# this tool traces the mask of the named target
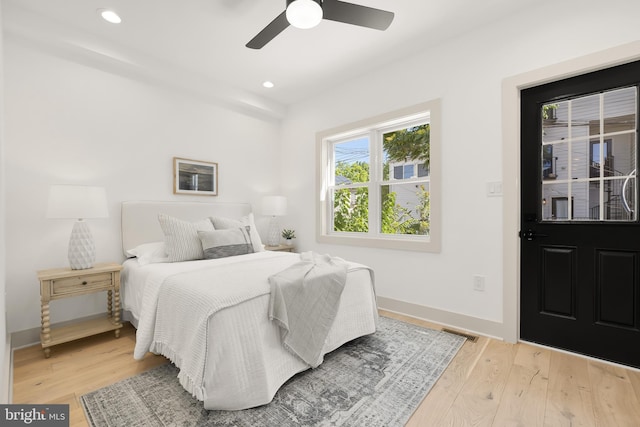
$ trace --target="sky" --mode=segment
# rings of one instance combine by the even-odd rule
[[[335,145],[335,157],[336,163],[341,162],[353,163],[359,161],[369,163],[369,140],[368,135],[348,142],[340,143]]]
[[[359,161],[364,162],[368,164],[370,162],[369,147],[369,140],[368,136],[364,136],[350,141],[336,144],[335,149],[335,159],[336,163],[340,162],[353,163]],[[386,159],[386,153],[383,158]]]

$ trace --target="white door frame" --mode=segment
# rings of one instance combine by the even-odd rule
[[[514,343],[519,340],[520,318],[520,240],[518,236],[520,224],[520,91],[527,88],[578,75],[634,61],[640,59],[640,40],[550,66],[504,79],[502,85],[502,112],[503,192],[503,332],[502,336],[505,341]]]

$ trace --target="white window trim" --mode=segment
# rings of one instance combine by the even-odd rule
[[[375,248],[432,252],[441,252],[441,163],[440,159],[441,139],[441,99],[435,99],[430,101],[324,131],[318,132],[316,136],[317,174],[317,193],[316,236],[318,243],[339,244]],[[345,138],[369,132],[373,128],[377,129],[401,121],[405,121],[429,111],[430,119],[430,174],[428,178],[430,195],[430,234],[426,237],[395,235],[374,236],[360,233],[342,233],[338,235],[331,233],[330,222],[330,207],[327,198],[327,189],[331,178],[328,174],[332,167],[331,159],[327,147],[329,138],[334,142],[341,137]],[[371,165],[375,162],[379,153],[371,153]]]

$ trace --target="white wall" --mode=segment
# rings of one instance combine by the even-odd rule
[[[6,286],[5,259],[5,198],[4,173],[5,169],[4,150],[4,100],[3,65],[4,61],[3,46],[2,12],[0,9],[0,403],[8,403],[9,397],[9,391],[11,386],[9,380],[10,372],[8,367],[9,363],[7,351],[8,344],[7,335],[5,293]]]
[[[640,39],[640,29],[633,18],[640,14],[640,2],[617,0],[604,4],[594,1],[570,0],[494,23],[490,26],[423,51],[416,45],[416,55],[382,69],[374,71],[324,94],[293,106],[283,125],[283,161],[291,167],[282,176],[285,193],[289,198],[300,248],[332,253],[375,267],[378,296],[435,309],[424,313],[456,313],[478,319],[476,331],[494,334],[500,329],[483,330],[485,324],[500,324],[503,320],[503,287],[518,286],[515,282],[503,283],[502,198],[486,197],[486,182],[504,180],[512,183],[518,176],[502,176],[501,87],[503,80],[511,76]],[[365,118],[429,100],[442,98],[442,190],[442,252],[437,254],[322,245],[315,242],[314,216],[317,193],[313,175],[306,172],[316,168],[315,133]],[[486,276],[486,292],[480,293],[472,290],[472,277],[475,273]],[[448,321],[447,317],[433,320]]]
[[[423,51],[416,44],[415,55],[291,107],[282,128],[277,122],[259,119],[172,89],[163,89],[118,72],[114,74],[52,55],[19,40],[5,38],[5,86],[6,260],[8,330],[13,332],[39,327],[39,291],[35,270],[66,265],[66,247],[73,221],[44,219],[49,184],[70,183],[105,185],[109,196],[110,219],[89,221],[97,243],[98,261],[120,261],[119,202],[132,199],[187,200],[171,193],[171,158],[177,156],[214,161],[220,164],[220,201],[258,201],[261,194],[274,193],[281,186],[289,197],[289,217],[282,225],[296,229],[298,249],[328,252],[371,265],[376,271],[378,296],[477,318],[482,332],[482,321],[502,323],[503,288],[515,285],[503,281],[502,199],[486,197],[485,182],[518,178],[502,176],[501,84],[510,76],[639,39],[640,31],[634,19],[640,12],[640,2],[619,0],[607,2],[568,0],[547,8],[532,11]],[[443,98],[443,146],[442,253],[434,254],[325,245],[315,243],[315,132],[436,98]],[[104,303],[102,295],[54,302],[52,316],[53,323],[102,312]],[[472,275],[481,274],[487,277],[485,293],[472,292]]]
[[[49,185],[60,183],[73,183],[106,186],[110,218],[89,221],[96,242],[98,262],[122,261],[120,230],[120,201],[139,199],[149,200],[246,201],[256,204],[262,195],[276,192],[279,185],[279,122],[246,115],[173,89],[166,89],[44,53],[28,44],[7,36],[5,41],[6,159],[6,179],[7,311],[9,332],[21,331],[40,326],[39,284],[36,278],[36,270],[68,265],[66,251],[73,220],[47,220],[45,216]],[[219,195],[216,199],[172,194],[172,156],[219,162]],[[104,294],[52,302],[51,316],[54,323],[98,313],[106,309]]]

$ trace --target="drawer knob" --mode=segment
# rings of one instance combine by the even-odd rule
[[[82,284],[82,285],[86,285],[89,283],[87,281],[83,281]]]

